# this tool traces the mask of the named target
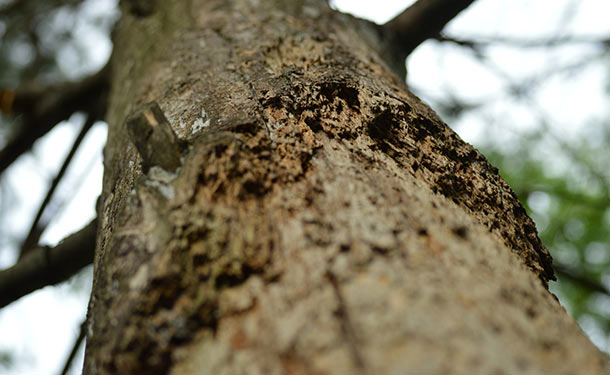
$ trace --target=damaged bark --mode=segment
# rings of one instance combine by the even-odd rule
[[[88,331],[85,370],[86,374],[129,373],[164,374],[321,374],[549,372],[602,373],[608,370],[607,359],[590,343],[545,287],[553,277],[551,258],[514,193],[481,154],[459,138],[406,88],[381,57],[387,42],[378,28],[330,10],[322,1],[195,0],[180,2],[157,2],[151,14],[125,15],[119,25],[113,60],[113,82],[109,108],[109,132]],[[145,163],[128,136],[125,120],[150,102],[157,102],[185,148],[176,172],[149,165],[154,158],[147,154]]]

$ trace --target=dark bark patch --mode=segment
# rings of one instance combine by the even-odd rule
[[[439,176],[436,182],[436,186],[432,190],[440,193],[448,198],[459,198],[465,191],[465,187],[463,181],[461,181],[459,177],[451,173],[447,173]]]
[[[246,265],[243,265],[239,273],[223,273],[217,276],[214,284],[216,289],[220,290],[233,287],[240,285],[246,281],[250,277],[255,274],[260,274],[261,270],[252,269]]]
[[[129,12],[136,17],[141,18],[147,17],[153,14],[155,10],[156,4],[156,0],[129,0],[127,1]]]
[[[452,232],[458,237],[464,239],[466,239],[468,235],[468,231],[467,227],[463,226],[453,227]]]
[[[253,198],[260,198],[269,192],[274,178],[273,167],[269,162],[273,152],[266,137],[260,129],[255,135],[244,135],[226,132],[218,132],[206,135],[200,140],[197,146],[201,168],[199,170],[199,190],[209,190],[209,194],[217,197],[236,198],[242,200]],[[241,129],[249,132],[253,129],[250,125]]]
[[[321,84],[320,87],[319,92],[322,98],[331,103],[335,101],[335,98],[339,98],[344,100],[349,107],[353,109],[359,109],[360,105],[360,101],[358,97],[358,91],[356,88],[348,86],[345,82],[337,81],[328,81]]]
[[[388,254],[391,250],[391,249],[387,247],[373,246],[372,245],[371,249],[374,253],[378,253],[379,254],[384,255]]]
[[[230,123],[225,125],[217,126],[218,130],[224,131],[228,131],[239,134],[255,135],[255,134],[263,129],[263,126],[259,123],[255,121],[248,121],[246,122],[242,122]]]
[[[320,120],[315,118],[316,117],[306,117],[304,120],[308,127],[314,132],[318,132],[323,130],[323,128]]]
[[[351,249],[351,245],[349,244],[341,244],[339,249],[341,253],[342,252],[345,253],[345,252],[349,252]]]
[[[374,149],[378,149],[390,157],[400,165],[402,165],[410,159],[419,154],[419,151],[408,143],[409,137],[407,129],[408,117],[407,117],[412,108],[404,102],[399,105],[393,105],[388,107],[376,105],[372,108],[373,118],[367,123],[366,128],[367,135],[374,141]],[[420,167],[418,165],[412,169],[416,170]]]
[[[382,111],[368,124],[367,128],[369,136],[376,141],[386,141],[384,140],[392,141],[395,136],[392,132],[394,125],[394,116],[390,110],[387,109]]]

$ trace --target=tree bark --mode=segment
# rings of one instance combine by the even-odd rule
[[[444,373],[608,373],[608,359],[589,342],[545,287],[553,276],[550,256],[539,240],[534,225],[512,191],[485,158],[455,134],[396,77],[381,58],[388,45],[377,27],[330,10],[322,0],[194,0],[179,2],[155,2],[155,7],[130,14],[127,8],[117,30],[108,118],[109,130],[86,351],[85,374],[335,374]],[[140,155],[134,145],[149,135],[131,131],[131,141],[124,123],[148,103],[156,101],[183,145],[180,168],[173,172],[151,164],[152,156],[145,156],[146,175],[142,172]],[[146,119],[152,128],[166,123],[155,115]],[[158,144],[159,154],[177,149]]]

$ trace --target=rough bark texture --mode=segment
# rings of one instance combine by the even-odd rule
[[[553,278],[549,255],[513,192],[476,150],[462,141],[388,69],[375,47],[383,45],[375,28],[330,10],[320,1],[195,0],[179,2],[160,2],[144,16],[125,13],[119,28],[115,50],[102,209],[96,254],[94,289],[90,307],[85,373],[92,374],[317,374],[456,373],[602,373],[609,370],[607,358],[592,346],[544,286]],[[149,101],[157,101],[179,137],[189,145],[175,174],[153,167],[142,175],[139,155],[127,135],[125,118]]]

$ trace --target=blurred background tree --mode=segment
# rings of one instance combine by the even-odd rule
[[[559,281],[551,286],[561,302],[601,349],[610,352],[610,114],[606,110],[610,96],[610,27],[606,20],[610,5],[602,0],[565,0],[535,4],[529,1],[479,0],[455,19],[441,34],[420,46],[407,60],[407,82],[412,90],[440,114],[464,138],[483,151],[517,193],[536,222],[542,239],[553,255]],[[95,200],[101,189],[101,149],[105,139],[102,112],[95,104],[103,100],[103,68],[111,52],[110,32],[119,15],[117,0],[0,0],[0,183],[0,268],[10,267],[23,253],[41,243],[53,246],[95,217]],[[68,282],[32,294],[0,310],[0,373],[43,373],[66,371],[80,373],[80,362],[68,358],[74,346],[77,350],[91,282],[90,266]],[[382,24],[414,2],[408,0],[380,1],[373,10],[369,2],[334,0],[330,5]],[[53,109],[54,103],[62,103],[58,121],[43,121],[27,113]],[[88,83],[89,94],[66,98],[65,93]],[[18,111],[17,98],[27,106]],[[19,140],[21,147],[11,148]]]

